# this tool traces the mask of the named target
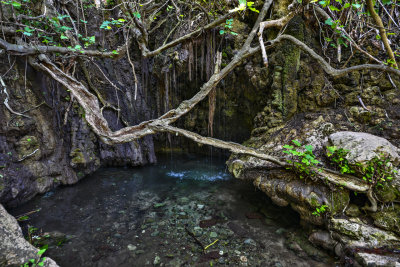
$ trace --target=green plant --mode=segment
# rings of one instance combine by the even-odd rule
[[[327,155],[333,163],[339,167],[342,174],[355,174],[361,176],[363,180],[372,186],[383,187],[383,184],[391,181],[393,177],[397,172],[393,167],[394,166],[390,163],[390,159],[386,157],[382,154],[378,157],[373,158],[365,165],[358,163],[351,165],[348,161],[346,157],[349,151],[342,148],[338,148],[334,146],[330,146],[332,147],[327,147],[328,150]]]
[[[320,205],[322,206],[316,207],[316,209],[312,214],[316,216],[320,216],[328,211],[329,211],[329,206],[325,205]]]
[[[46,259],[46,257],[42,257],[42,256],[46,251],[48,248],[48,246],[46,245],[41,248],[40,249],[37,253],[38,256],[41,256],[37,259],[30,259],[25,263],[22,265],[21,266],[21,267],[38,266],[44,266],[44,262]]]
[[[348,161],[346,157],[349,152],[349,150],[348,150],[334,146],[328,146],[327,149],[327,155],[329,159],[339,167],[341,173],[343,174],[348,173],[346,174],[351,174],[355,173],[355,170],[350,166]]]
[[[296,140],[291,140],[295,146],[287,145],[283,146],[283,148],[288,149],[282,152],[291,155],[291,159],[286,161],[292,165],[291,169],[295,170],[296,172],[300,174],[300,178],[304,178],[304,174],[309,177],[314,177],[317,173],[312,169],[321,163],[316,158],[313,152],[313,146],[309,145],[302,146],[300,142]]]
[[[369,161],[367,165],[365,166],[358,165],[356,166],[362,175],[362,179],[370,184],[370,185],[378,187],[383,187],[383,184],[392,181],[393,177],[397,172],[393,167],[389,159],[382,154],[378,157],[375,157]]]
[[[246,7],[250,10],[254,12],[259,13],[259,12],[260,11],[253,7],[254,3],[255,2],[252,2],[244,0],[239,0],[239,10],[245,10],[246,8]]]
[[[233,35],[238,35],[237,33],[230,30],[233,26],[232,27],[233,21],[233,19],[227,19],[225,25],[224,24],[225,29],[224,30],[220,30],[219,33],[222,35],[226,33],[229,33]]]

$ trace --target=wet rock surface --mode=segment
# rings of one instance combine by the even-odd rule
[[[36,195],[44,193],[60,185],[73,184],[102,166],[136,166],[156,162],[152,137],[147,137],[132,143],[109,146],[102,143],[91,130],[84,118],[84,112],[65,89],[43,74],[37,72],[28,65],[17,60],[15,64],[9,65],[7,57],[3,55],[0,58],[0,73],[7,74],[2,77],[8,88],[9,104],[17,112],[27,111],[25,117],[17,116],[9,112],[5,105],[0,105],[0,203],[10,207],[18,205],[30,199]],[[111,128],[115,130],[122,128],[123,122],[133,125],[147,119],[151,116],[148,106],[144,101],[132,101],[128,96],[132,87],[129,72],[121,71],[127,68],[131,69],[129,63],[113,62],[102,62],[101,67],[111,74],[119,73],[118,77],[126,81],[117,94],[105,84],[96,84],[109,103],[121,107],[121,115],[106,109],[104,114]],[[99,80],[101,72],[91,70],[93,81]],[[0,104],[5,101],[6,94],[0,94]],[[143,92],[138,92],[139,98]]]
[[[224,171],[223,162],[211,162],[205,159],[187,158],[175,158],[172,162],[164,161],[164,163],[139,169],[104,169],[73,186],[57,190],[53,195],[38,197],[28,204],[12,211],[16,214],[41,207],[43,211],[33,214],[28,223],[46,232],[56,231],[65,235],[68,241],[58,246],[51,242],[48,255],[54,258],[60,266],[198,266],[222,265],[241,266],[331,266],[335,261],[322,250],[315,247],[307,240],[308,236],[301,228],[297,214],[287,208],[276,207],[262,192],[257,192],[251,184],[231,179],[229,174]]]

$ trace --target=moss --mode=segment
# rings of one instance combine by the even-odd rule
[[[313,192],[311,192],[308,199],[307,200],[311,207],[316,208],[322,205],[323,204],[318,201],[318,196]]]
[[[382,202],[390,202],[394,201],[400,197],[400,191],[396,188],[393,186],[389,184],[384,184],[383,187],[380,187],[374,191],[378,199]]]
[[[225,116],[230,117],[232,117],[234,115],[235,111],[233,107],[229,106],[228,108],[223,110]]]
[[[334,215],[338,213],[341,213],[348,204],[350,200],[350,198],[349,191],[345,189],[337,189],[337,190],[331,193],[332,201],[330,206],[330,210],[333,216]]]
[[[283,68],[282,73],[282,94],[283,114],[286,119],[290,118],[296,113],[297,109],[297,96],[298,92],[299,84],[297,80],[297,73],[299,69],[300,63],[300,58],[301,50],[297,46],[287,41],[282,44],[281,49],[283,57],[282,59],[282,63]],[[299,16],[295,16],[289,23],[285,33],[293,36],[299,40],[304,41],[304,20]]]
[[[371,214],[371,216],[374,220],[374,224],[378,227],[382,228],[383,229],[395,232],[400,235],[400,206],[395,204],[394,208],[390,208],[386,210],[376,212],[376,213]]]
[[[242,161],[236,160],[228,164],[229,173],[230,171],[233,174],[235,178],[240,178],[244,169],[244,166]]]
[[[72,157],[71,162],[74,164],[86,164],[87,162],[85,158],[83,153],[81,152],[79,148],[75,149],[76,150],[71,151],[70,156]]]

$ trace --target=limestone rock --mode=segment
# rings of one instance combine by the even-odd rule
[[[358,252],[355,254],[355,258],[361,265],[366,266],[374,266],[379,267],[383,266],[388,267],[399,267],[400,263],[398,257],[381,255],[377,254]]]
[[[0,203],[0,225],[1,223],[0,232],[0,266],[19,266],[31,259],[37,259],[40,257],[36,254],[39,250],[26,241],[23,236],[22,232],[15,218],[8,214],[4,208]],[[58,266],[51,258],[46,257],[44,266],[50,267],[54,267]]]
[[[369,161],[375,157],[379,157],[381,153],[386,157],[389,157],[391,161],[394,165],[398,165],[400,162],[399,149],[394,146],[387,140],[381,137],[366,133],[344,131],[346,132],[337,132],[329,136],[329,144],[343,149],[350,150],[346,157],[349,163],[353,164],[358,163],[365,164]]]
[[[367,224],[363,222],[358,218],[352,218],[348,219],[340,218],[332,218],[330,221],[330,229],[338,234],[336,239],[342,242],[347,244],[347,246],[355,248],[359,247],[368,248],[373,248],[377,246],[382,247],[384,246],[391,247],[400,245],[400,239],[397,235],[392,232],[379,229],[373,226]]]
[[[285,206],[290,204],[292,208],[298,212],[303,220],[316,225],[322,225],[324,221],[324,214],[312,214],[319,207],[323,205],[328,205],[330,214],[335,214],[342,211],[348,204],[349,200],[349,192],[346,190],[340,190],[332,191],[325,185],[321,183],[307,181],[297,179],[296,175],[292,173],[280,170],[276,170],[260,176],[254,180],[254,185],[269,196],[278,206]]]

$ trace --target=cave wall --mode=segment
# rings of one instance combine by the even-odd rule
[[[4,104],[0,106],[0,202],[8,206],[15,206],[30,199],[38,193],[44,193],[59,185],[73,184],[102,166],[136,166],[156,162],[152,137],[150,136],[134,142],[112,146],[102,143],[91,130],[84,119],[85,114],[78,104],[64,88],[48,77],[30,67],[24,60],[1,56],[0,72],[4,74],[3,79],[6,83],[9,96],[9,104],[16,112],[23,112],[27,117],[18,116],[9,112]],[[99,81],[104,79],[101,72],[95,68],[90,68],[89,72],[93,83],[110,103],[121,109],[120,113],[110,109],[105,109],[104,114],[113,130],[119,129],[125,125],[132,125],[150,118],[150,112],[146,102],[142,97],[142,91],[139,92],[137,102],[128,96],[131,92],[133,87],[129,63],[123,60],[117,61],[106,60],[97,63],[103,72],[119,87],[118,91],[110,85]],[[3,92],[0,96],[1,104],[5,101],[6,96]],[[85,78],[78,74],[83,83]],[[60,67],[68,67],[61,63]]]

